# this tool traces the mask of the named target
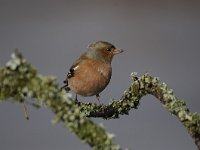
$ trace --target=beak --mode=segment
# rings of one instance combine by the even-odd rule
[[[114,55],[124,52],[124,50],[119,48],[115,48],[113,51],[113,53]]]

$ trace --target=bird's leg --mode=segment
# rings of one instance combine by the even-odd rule
[[[96,94],[96,97],[100,105],[100,95],[98,94]]]
[[[75,96],[75,103],[78,103],[77,94]]]

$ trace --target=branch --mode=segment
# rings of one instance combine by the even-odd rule
[[[158,78],[154,77],[152,77],[147,73],[140,77],[136,77],[136,73],[132,73],[131,77],[132,75],[133,82],[130,86],[127,91],[126,90],[120,100],[115,100],[110,103],[111,104],[105,105],[100,105],[100,106],[95,104],[87,103],[86,104],[78,102],[78,104],[82,111],[83,112],[89,117],[101,117],[105,119],[118,118],[120,114],[121,115],[128,114],[129,110],[133,108],[137,109],[139,105],[139,100],[144,96],[148,94],[155,96],[163,105],[169,112],[176,116],[179,120],[187,129],[189,133],[194,140],[199,150],[200,150],[200,117],[198,113],[193,113],[186,107],[186,103],[182,100],[177,98],[173,93],[173,90],[168,87],[165,83],[161,83]]]
[[[55,114],[56,118],[55,119],[56,122],[62,121],[67,129],[73,132],[84,142],[88,144],[95,149],[100,149],[119,150],[120,148],[119,146],[112,143],[113,135],[106,132],[104,128],[97,125],[88,118],[86,118],[84,114],[80,112],[80,108],[76,105],[72,99],[70,99],[67,93],[63,91],[61,91],[54,77],[38,75],[36,69],[24,59],[20,53],[17,50],[12,56],[12,60],[8,62],[6,66],[0,69],[0,100],[7,101],[10,97],[14,99],[12,100],[20,103],[24,102],[26,97],[34,98],[38,103],[47,105]]]
[[[132,108],[136,109],[138,108],[140,99],[144,96],[148,94],[155,96],[172,114],[176,115],[181,122],[187,129],[189,133],[195,141],[198,148],[200,150],[200,118],[199,114],[190,112],[186,106],[185,102],[177,98],[173,93],[172,89],[169,88],[165,83],[161,83],[156,77],[151,77],[148,73],[138,78],[134,72],[132,75],[133,82],[130,86],[124,93],[122,97],[118,100],[113,100],[110,104],[106,105],[98,105],[90,103],[82,103],[80,102],[76,103],[63,91],[59,91],[59,87],[54,78],[49,76],[45,77],[38,74],[32,65],[26,62],[20,53],[16,52],[16,53],[12,55],[12,60],[8,63],[6,67],[0,69],[0,99],[5,100],[12,96],[14,100],[18,102],[23,102],[26,97],[36,98],[37,102],[46,104],[56,115],[56,121],[62,121],[66,127],[76,134],[79,138],[87,143],[95,149],[120,149],[118,145],[112,144],[112,135],[106,132],[103,128],[96,125],[91,120],[85,117],[100,117],[106,119],[119,118],[119,115],[127,115]]]

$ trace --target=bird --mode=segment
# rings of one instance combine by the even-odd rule
[[[71,90],[75,92],[76,96],[75,101],[79,101],[77,99],[77,94],[82,96],[85,97],[92,96],[96,96],[96,97],[99,102],[100,97],[100,93],[104,90],[109,83],[112,75],[112,68],[111,63],[113,59],[114,56],[123,52],[124,50],[120,48],[117,48],[112,44],[108,42],[104,41],[96,41],[88,46],[86,50],[71,66],[68,73],[67,74],[66,80],[64,80],[64,84],[66,84],[60,89],[66,89],[64,90],[69,91]]]

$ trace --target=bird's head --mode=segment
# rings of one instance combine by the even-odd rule
[[[102,41],[98,41],[94,43],[93,43],[88,46],[87,56],[90,58],[97,60],[102,61],[106,63],[111,63],[112,60],[114,55],[118,54],[123,52],[124,50],[117,48],[115,46],[108,42]]]

